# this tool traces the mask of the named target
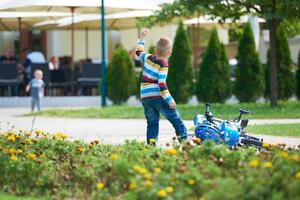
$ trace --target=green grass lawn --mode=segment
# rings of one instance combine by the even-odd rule
[[[289,102],[281,102],[277,108],[271,108],[269,103],[245,103],[233,105],[221,104],[211,104],[211,110],[216,117],[226,119],[232,119],[236,117],[238,113],[239,108],[243,108],[251,110],[251,114],[247,116],[250,119],[268,119],[291,118],[300,118],[300,101],[291,101]],[[100,108],[95,107],[80,109],[53,109],[45,111],[39,113],[29,114],[25,116],[36,116],[59,117],[84,118],[124,118],[128,119],[139,118],[144,118],[142,106],[110,106],[112,107]],[[198,113],[203,114],[204,112],[204,104],[200,104],[196,106],[190,105],[178,105],[178,109],[183,119],[190,120]]]
[[[46,198],[38,197],[40,198],[32,197],[26,197],[14,196],[6,193],[0,192],[0,200],[47,200],[47,198]]]
[[[268,125],[256,125],[247,127],[246,129],[248,133],[261,134],[267,135],[282,136],[300,137],[300,124],[272,124]]]

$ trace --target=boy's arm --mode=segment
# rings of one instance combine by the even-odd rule
[[[166,66],[159,68],[158,77],[158,82],[160,90],[160,93],[162,97],[169,105],[171,109],[174,109],[176,105],[174,100],[171,95],[168,89],[166,82],[168,71],[168,67]]]
[[[145,60],[146,52],[144,51],[145,41],[146,40],[144,40],[148,32],[148,29],[143,29],[140,34],[140,38],[137,41],[137,47],[136,52],[135,52],[138,57],[139,57],[144,64]]]

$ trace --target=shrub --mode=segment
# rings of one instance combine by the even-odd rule
[[[199,101],[212,102],[224,102],[231,94],[231,89],[229,65],[225,51],[224,45],[220,43],[217,33],[216,29],[214,29],[211,34],[207,49],[205,53],[201,64],[196,87],[196,94]]]
[[[234,87],[234,93],[241,102],[249,102],[256,101],[259,97],[263,96],[265,88],[264,78],[264,71],[262,66],[260,63],[258,54],[256,51],[254,38],[249,24],[247,24],[244,29],[244,31],[239,41],[237,58],[238,62],[235,72],[236,81]]]
[[[214,144],[208,141],[203,144],[187,144],[171,146],[166,149],[159,148],[134,141],[129,141],[121,145],[107,145],[94,141],[87,143],[80,141],[71,141],[66,139],[66,134],[62,133],[49,134],[38,130],[31,132],[20,131],[5,131],[0,136],[0,190],[17,195],[49,196],[53,199],[149,199],[153,200],[166,199],[199,199],[199,197],[206,199],[243,199],[247,200],[256,199],[273,199],[276,195],[277,199],[298,199],[300,192],[300,154],[299,149],[290,148],[286,151],[283,145],[269,146],[267,151],[264,149],[258,152],[253,149],[238,149],[231,151],[226,146]]]
[[[191,94],[192,89],[193,77],[192,60],[191,53],[191,48],[189,43],[189,39],[185,30],[182,22],[180,22],[177,29],[172,51],[172,54],[169,59],[169,66],[168,81],[167,79],[169,90],[176,102],[181,103],[186,103]]]
[[[294,94],[296,87],[296,82],[294,74],[292,70],[292,64],[291,55],[287,38],[286,34],[284,30],[283,31],[284,27],[280,27],[278,30],[276,35],[277,45],[276,53],[277,57],[277,69],[278,91],[278,99],[285,100],[289,98]],[[270,93],[270,88],[266,88],[266,93],[268,97]],[[267,86],[269,86],[269,84],[270,80],[268,75],[267,80]],[[269,65],[269,61],[270,57],[268,55],[268,67]]]
[[[151,54],[155,54],[155,46],[154,45],[150,45],[149,49],[148,47],[148,52],[147,53]]]
[[[114,50],[112,60],[109,64],[107,68],[107,74],[106,78],[107,86],[107,94],[110,99],[116,104],[120,104],[128,99],[134,90],[136,86],[136,80],[133,66],[131,62],[128,54],[125,49],[120,48],[118,48]]]
[[[298,57],[298,68],[296,76],[297,82],[297,92],[296,93],[299,100],[300,98],[300,52],[299,50]]]

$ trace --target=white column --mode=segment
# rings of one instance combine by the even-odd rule
[[[256,50],[258,50],[259,46],[260,34],[260,28],[258,20],[258,17],[254,16],[249,16],[248,20],[250,24],[252,31],[255,41],[256,46]]]

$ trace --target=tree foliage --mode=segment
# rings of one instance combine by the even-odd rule
[[[224,102],[231,94],[231,88],[229,66],[228,61],[224,45],[220,43],[216,29],[214,29],[211,34],[207,49],[205,53],[201,64],[200,65],[200,69],[197,82],[196,90],[196,94],[199,101],[210,102]]]
[[[264,80],[264,72],[261,64],[260,63],[258,53],[256,52],[255,43],[251,28],[249,24],[247,24],[244,29],[243,33],[239,41],[237,58],[238,62],[237,67],[235,71],[235,75],[236,79],[234,87],[234,92],[238,99],[242,102],[247,102],[256,101],[259,97],[263,96],[265,87]]]
[[[196,16],[207,14],[219,19],[221,21],[225,21],[226,19],[230,19],[234,21],[239,20],[242,16],[249,15],[255,15],[266,20],[270,34],[270,54],[271,60],[270,65],[270,80],[271,106],[277,106],[278,92],[276,61],[276,32],[281,23],[286,20],[291,23],[299,22],[300,16],[300,0],[233,0],[181,0],[175,0],[173,4],[164,4],[161,9],[156,12],[154,16],[141,20],[141,22],[150,26],[156,23],[169,22],[176,18]]]
[[[134,69],[127,51],[122,48],[118,48],[114,50],[111,63],[109,63],[107,70],[106,83],[107,81],[107,94],[110,99],[116,104],[120,104],[124,102],[129,98],[136,86],[136,82],[134,73]]]
[[[172,51],[172,53],[169,59],[169,65],[168,82],[169,90],[176,102],[181,103],[186,103],[191,94],[192,89],[193,77],[192,60],[191,53],[192,53],[189,41],[189,39],[185,30],[182,22],[180,22],[177,29]]]

